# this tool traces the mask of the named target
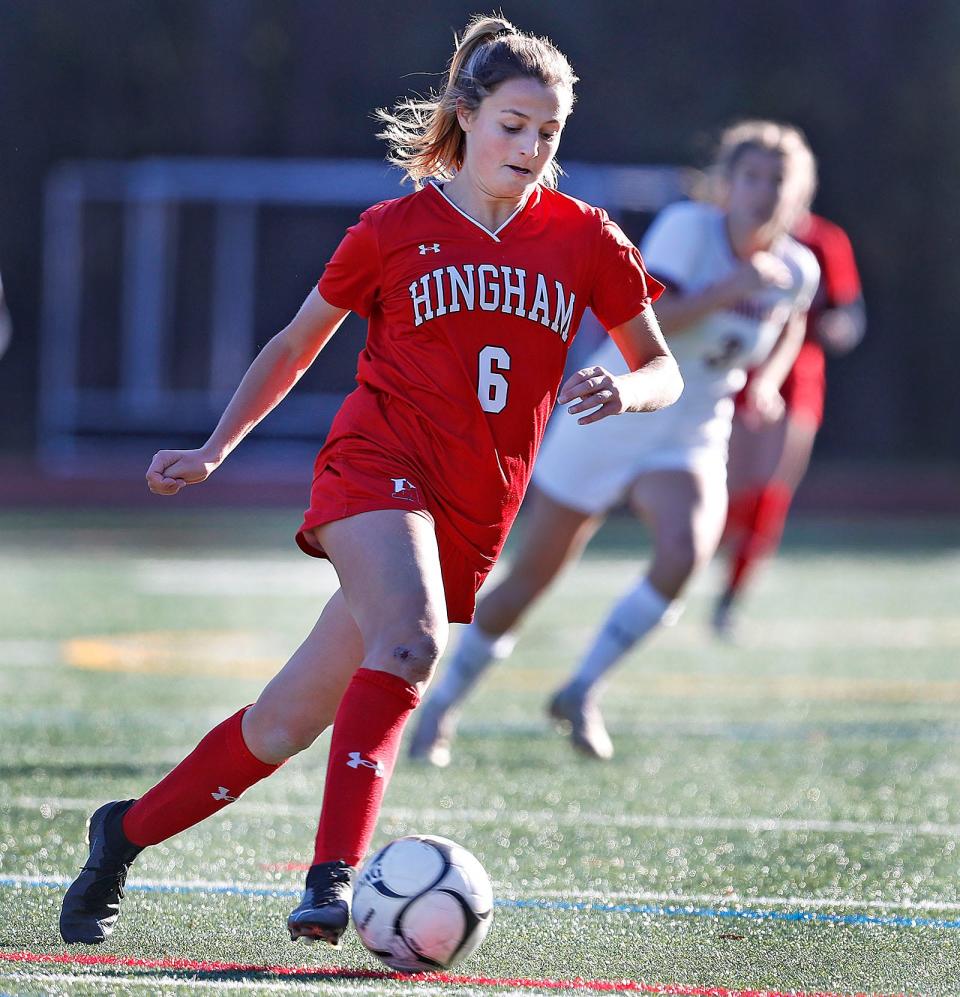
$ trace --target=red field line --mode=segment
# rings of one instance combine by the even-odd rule
[[[721,987],[707,987],[628,980],[614,980],[507,978],[459,975],[444,973],[405,974],[396,972],[321,966],[264,965],[195,960],[183,958],[151,959],[105,955],[38,953],[26,951],[0,952],[0,961],[25,963],[168,970],[184,970],[211,974],[224,973],[254,973],[264,975],[312,977],[343,980],[358,979],[406,980],[415,982],[538,989],[594,991],[599,992],[632,992],[670,997],[881,997],[864,993],[850,994],[744,989],[733,990]],[[907,997],[902,994],[887,997]]]

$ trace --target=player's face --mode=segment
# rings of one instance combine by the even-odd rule
[[[459,111],[459,120],[466,134],[466,148],[463,169],[484,193],[495,197],[523,197],[540,179],[556,153],[564,123],[569,110],[569,99],[559,88],[547,86],[534,79],[524,78],[505,81],[472,112]]]
[[[727,197],[727,210],[733,224],[743,230],[758,230],[777,227],[786,207],[789,194],[784,157],[780,153],[759,149],[745,149],[736,161],[730,176]]]

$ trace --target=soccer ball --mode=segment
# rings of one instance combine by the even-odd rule
[[[409,972],[430,971],[449,968],[473,953],[484,939],[492,922],[493,900],[491,882],[479,861],[465,848],[446,838],[429,835],[413,835],[395,839],[375,853],[363,867],[357,880],[352,907],[355,926],[363,944],[391,968]]]

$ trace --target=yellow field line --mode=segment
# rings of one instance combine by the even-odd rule
[[[283,663],[281,640],[262,634],[227,632],[147,632],[119,635],[77,638],[62,643],[63,659],[69,666],[82,669],[125,673],[263,678],[273,675]],[[705,673],[652,672],[645,670],[632,670],[631,682],[639,686],[645,696],[692,699],[788,699],[909,703],[925,702],[960,703],[960,681],[868,676],[844,677],[814,675],[767,675],[736,671],[717,671]],[[550,671],[507,665],[496,672],[501,688],[523,690],[548,688]]]

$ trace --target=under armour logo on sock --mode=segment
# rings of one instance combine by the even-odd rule
[[[355,769],[361,767],[365,767],[373,769],[376,777],[381,778],[385,777],[385,765],[380,761],[373,761],[362,757],[360,752],[350,752],[347,766]]]
[[[237,797],[229,795],[229,790],[227,787],[219,786],[217,792],[210,794],[214,800],[232,802],[236,801]]]

